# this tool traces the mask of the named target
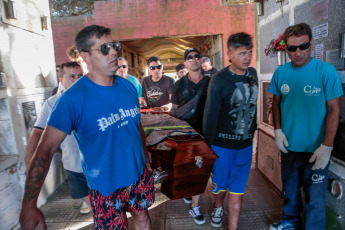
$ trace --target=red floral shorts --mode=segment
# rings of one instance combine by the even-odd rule
[[[152,176],[145,167],[143,174],[140,177],[138,181],[131,185],[118,189],[107,197],[100,194],[98,190],[89,190],[89,196],[93,212],[94,221],[95,229],[104,230],[127,229],[128,223],[126,212],[139,212],[147,209],[153,204],[155,199],[154,190],[154,180]]]

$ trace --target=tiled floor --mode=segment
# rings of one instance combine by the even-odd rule
[[[242,230],[249,229],[261,230],[268,229],[269,224],[282,218],[282,200],[280,196],[257,170],[251,170],[247,188],[245,194],[238,229]],[[206,223],[200,226],[196,225],[193,219],[188,213],[188,204],[185,204],[183,200],[170,200],[157,190],[156,193],[156,201],[154,205],[149,211],[152,222],[152,226],[154,230],[163,230],[216,229],[211,226],[210,221],[210,213],[212,209],[212,196],[210,190],[210,186],[208,186],[205,193],[201,196],[200,201],[201,211],[204,215],[206,219]],[[80,214],[79,209],[82,200],[74,200],[70,198],[67,185],[65,182],[49,199],[47,203],[40,208],[45,215],[48,230],[65,229],[83,229],[81,230],[93,229],[92,214]],[[227,219],[225,216],[223,223],[223,227],[217,229],[226,229]],[[134,229],[131,218],[129,216],[129,229]],[[227,209],[224,214],[227,216]]]

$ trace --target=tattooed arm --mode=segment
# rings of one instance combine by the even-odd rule
[[[42,229],[46,229],[43,213],[38,209],[36,205],[39,194],[49,169],[52,158],[56,150],[61,143],[63,141],[67,134],[59,130],[48,125],[45,129],[42,136],[31,162],[26,179],[25,187],[25,191],[22,203],[22,208],[20,216],[20,222],[22,229],[35,229],[36,225],[40,225]]]

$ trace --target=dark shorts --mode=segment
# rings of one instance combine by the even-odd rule
[[[155,199],[154,190],[154,180],[150,172],[145,168],[143,173],[140,177],[138,181],[131,185],[118,189],[107,197],[105,197],[97,190],[89,189],[89,197],[90,199],[94,217],[94,225],[95,229],[127,229],[128,225],[127,217],[125,212],[138,212],[146,210],[153,204]]]
[[[88,196],[88,190],[89,190],[87,182],[84,174],[82,173],[73,172],[68,170],[65,170],[67,174],[67,178],[70,194],[73,199],[79,199]]]

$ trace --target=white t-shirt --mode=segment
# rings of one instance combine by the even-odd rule
[[[62,161],[65,169],[71,171],[79,173],[83,173],[81,162],[79,149],[73,133],[70,134],[72,135],[67,135],[63,142],[61,143],[62,155]],[[34,126],[36,128],[44,129],[47,124],[48,119],[51,113],[53,107],[58,99],[61,95],[62,94],[56,94],[47,99],[43,106],[42,110]]]

